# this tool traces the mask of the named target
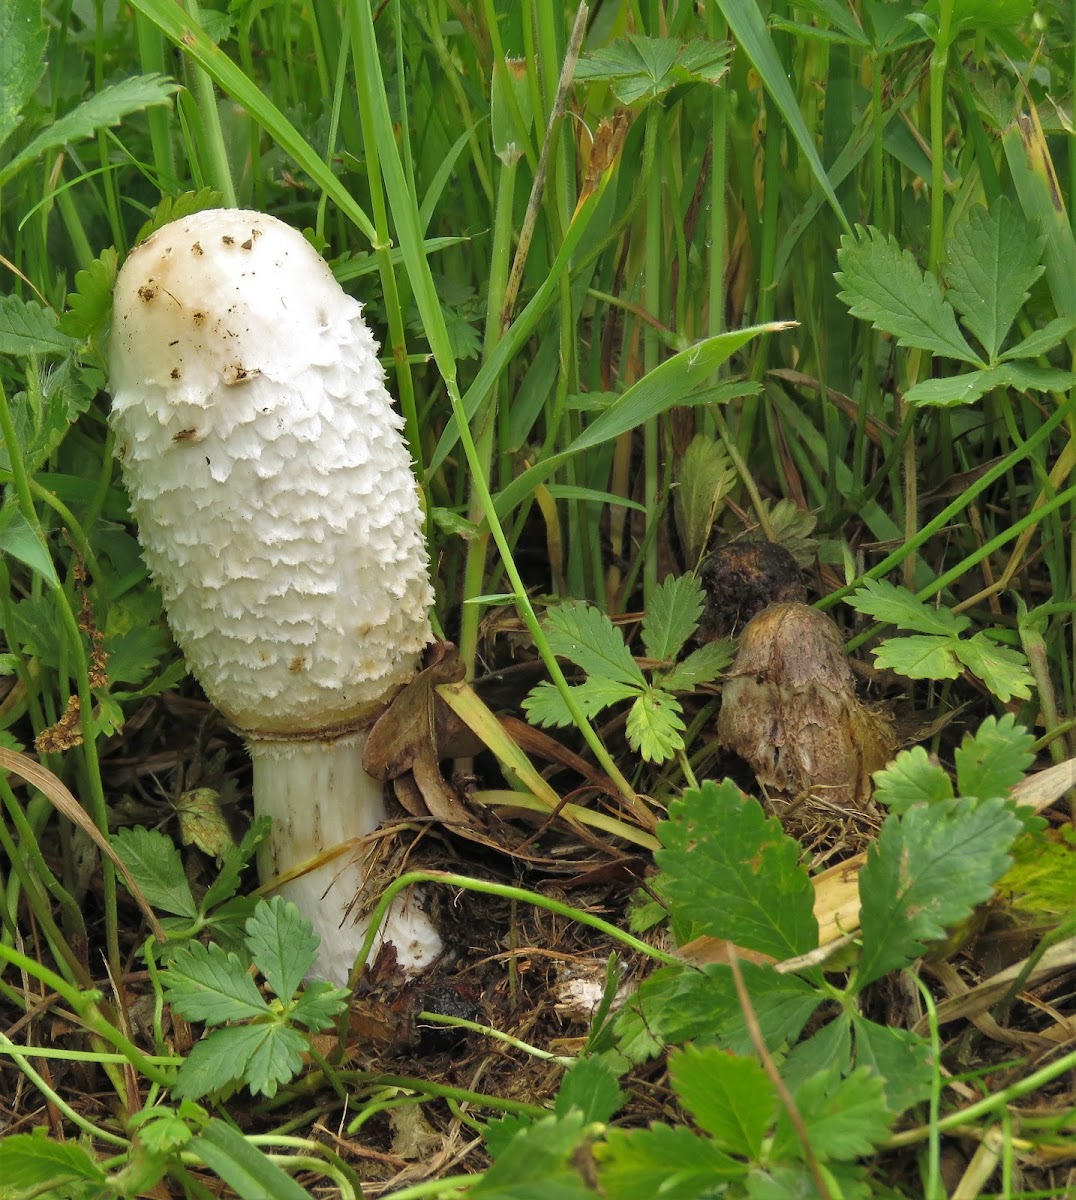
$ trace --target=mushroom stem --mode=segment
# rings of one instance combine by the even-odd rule
[[[277,893],[296,904],[322,941],[312,975],[340,984],[346,983],[368,929],[368,920],[352,913],[356,897],[369,891],[368,879],[372,866],[372,853],[360,843],[386,819],[383,785],[365,772],[362,761],[367,734],[360,731],[331,741],[249,741],[248,746],[253,762],[253,793],[256,816],[271,816],[274,826],[258,854],[259,877],[265,882],[315,862],[313,866],[274,888]],[[408,894],[393,904],[374,949],[387,939],[394,945],[398,963],[406,972],[416,972],[429,965],[441,950],[441,940],[422,909],[419,897]]]

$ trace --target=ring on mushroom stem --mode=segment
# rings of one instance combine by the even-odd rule
[[[165,225],[132,251],[117,278],[110,357],[111,421],[143,553],[161,593],[175,640],[211,700],[244,737],[254,762],[254,811],[274,817],[273,833],[258,858],[262,879],[286,872],[372,831],[386,816],[382,786],[361,767],[366,722],[416,669],[420,652],[431,638],[428,614],[433,601],[417,483],[361,305],[343,291],[320,256],[298,231],[266,214],[211,209]],[[314,975],[344,983],[367,930],[346,913],[365,881],[367,854],[335,856],[280,887],[322,938]],[[413,895],[394,906],[383,931],[404,970],[419,971],[439,953],[442,942]]]

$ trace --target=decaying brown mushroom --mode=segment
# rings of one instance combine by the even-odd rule
[[[871,774],[885,765],[896,743],[890,721],[859,701],[839,630],[829,617],[803,603],[779,603],[765,609],[750,620],[740,636],[737,658],[726,676],[717,728],[720,742],[750,764],[761,786],[796,796],[812,793],[837,803],[864,802],[871,794]]]

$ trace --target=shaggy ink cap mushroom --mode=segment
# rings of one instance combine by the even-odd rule
[[[419,653],[431,638],[428,614],[433,599],[418,491],[409,455],[360,304],[343,291],[322,258],[299,232],[267,214],[210,209],[165,225],[130,253],[116,282],[110,362],[113,428],[144,557],[159,587],[174,637],[210,699],[245,738],[254,762],[255,810],[274,817],[274,831],[258,862],[263,877],[287,872],[322,854],[330,860],[279,888],[314,924],[323,944],[315,974],[345,980],[366,930],[344,914],[363,882],[367,856],[330,852],[372,831],[385,817],[382,787],[361,769],[366,723],[416,670]],[[441,944],[413,896],[395,906],[384,931],[404,968],[419,969],[435,957]]]

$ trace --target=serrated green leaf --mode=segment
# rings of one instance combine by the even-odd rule
[[[118,272],[118,253],[112,246],[75,275],[75,291],[67,296],[67,308],[59,322],[59,328],[64,334],[82,341],[98,339],[107,324],[112,304],[112,294]]]
[[[1003,194],[988,208],[982,205],[971,208],[957,223],[947,241],[948,262],[944,270],[949,282],[947,298],[962,315],[964,323],[983,345],[989,360],[996,361],[1013,322],[1029,297],[1032,284],[1043,274],[1041,259],[1046,238],[1035,235],[1022,213]]]
[[[619,1077],[629,1065],[620,1055],[593,1055],[579,1060],[565,1073],[555,1100],[555,1112],[562,1117],[574,1110],[579,1113],[586,1124],[608,1122],[628,1098],[619,1085]],[[614,1069],[614,1058],[620,1070]]]
[[[685,1126],[671,1126],[654,1123],[648,1129],[608,1130],[604,1144],[595,1147],[599,1177],[604,1195],[621,1200],[693,1200],[722,1194],[722,1186],[731,1180],[742,1178],[748,1168],[721,1151],[708,1139],[702,1138]]]
[[[735,480],[735,472],[723,443],[698,433],[687,446],[677,472],[677,487],[674,493],[674,508],[678,532],[689,564],[698,564],[706,550],[712,526],[726,493]]]
[[[586,716],[591,717],[613,704],[637,697],[640,691],[639,687],[594,676],[580,684],[571,686],[569,690]],[[563,727],[573,724],[574,719],[558,689],[551,682],[543,681],[534,687],[521,704],[530,722],[543,727]]]
[[[726,71],[730,49],[727,44],[694,39],[685,45],[673,39],[630,34],[580,58],[575,77],[578,82],[609,82],[621,103],[626,105],[653,100],[677,85],[694,82],[717,83]]]
[[[221,207],[224,195],[217,189],[207,187],[192,191],[187,191],[175,197],[164,196],[149,218],[139,229],[133,244],[138,245],[149,237],[152,233],[166,225],[187,216],[206,210]]]
[[[59,587],[59,579],[47,547],[19,510],[12,504],[7,504],[0,514],[0,553],[23,563],[55,587]]]
[[[660,763],[666,761],[684,747],[682,734],[685,728],[682,718],[682,705],[673,695],[659,689],[650,689],[637,697],[628,713],[625,730],[630,746],[640,754],[644,761]]]
[[[658,826],[658,835],[664,848],[654,854],[661,871],[657,887],[699,934],[705,933],[783,959],[817,948],[818,928],[813,912],[814,893],[808,876],[799,863],[799,845],[784,833],[776,819],[767,820],[758,802],[744,797],[730,780],[720,784],[709,781],[670,804],[669,819]]]
[[[106,1177],[104,1171],[82,1146],[72,1141],[62,1142],[46,1137],[43,1128],[39,1133],[8,1134],[0,1139],[0,1175],[2,1194],[14,1196],[24,1192],[38,1196],[47,1184],[56,1189],[74,1181],[86,1180],[101,1185]]]
[[[310,1195],[237,1129],[224,1121],[213,1118],[193,1142],[192,1148],[204,1164],[225,1182],[242,1200],[310,1200]]]
[[[953,308],[945,301],[936,278],[922,271],[909,251],[900,249],[895,240],[872,227],[857,227],[858,240],[846,235],[842,237],[838,258],[840,269],[834,276],[841,288],[839,297],[848,307],[853,316],[869,321],[873,327],[894,336],[900,344],[984,367],[959,330]]]
[[[21,111],[30,100],[45,70],[48,33],[42,18],[42,10],[39,0],[6,0],[0,7],[0,147],[22,121]]]
[[[955,651],[961,643],[955,638],[925,635],[911,635],[888,639],[872,652],[878,669],[891,669],[910,678],[941,679],[955,679],[961,674],[962,668]]]
[[[906,390],[904,394],[905,401],[910,405],[949,407],[972,404],[996,388],[1008,386],[1009,373],[1002,366],[975,371],[965,372],[947,377],[922,380]]]
[[[984,682],[991,692],[1004,704],[1014,698],[1030,699],[1034,681],[1025,656],[1021,651],[1001,645],[994,641],[984,632],[979,632],[969,639],[960,641],[954,645],[955,654],[969,670]]]
[[[707,1047],[689,1047],[672,1055],[669,1061],[670,1076],[674,1090],[699,1127],[711,1135],[720,1149],[753,1160],[759,1156],[764,1138],[773,1120],[777,1105],[776,1090],[764,1069],[756,1059],[731,1055],[713,1046]]]
[[[853,1011],[851,1017],[855,1040],[855,1060],[858,1066],[872,1070],[882,1079],[887,1106],[892,1113],[899,1115],[915,1104],[927,1099],[931,1092],[933,1072],[931,1065],[929,1042],[911,1031],[877,1024]]]
[[[164,102],[179,88],[178,84],[157,73],[128,77],[116,84],[107,86],[92,95],[71,111],[58,118],[38,134],[0,170],[0,186],[7,182],[20,170],[45,152],[91,136],[100,129],[116,125],[127,115]]]
[[[296,1030],[280,1023],[271,1023],[245,1026],[218,1031],[220,1035],[244,1034],[249,1050],[244,1079],[251,1092],[273,1097],[281,1086],[291,1081],[302,1070],[302,1053],[310,1048],[303,1036]]]
[[[272,826],[271,818],[259,815],[250,825],[238,845],[225,852],[218,877],[210,886],[203,898],[203,910],[212,909],[234,895],[238,889],[242,871],[252,859],[258,846],[269,837]]]
[[[707,643],[693,651],[683,660],[661,676],[659,685],[665,690],[671,692],[689,692],[717,678],[734,660],[736,652],[735,644],[731,638],[725,638]]]
[[[242,1083],[247,1060],[238,1053],[240,1046],[226,1040],[228,1035],[237,1033],[241,1035],[246,1027],[230,1027],[213,1031],[193,1046],[181,1065],[172,1089],[173,1096],[190,1101],[234,1088]]]
[[[9,295],[0,297],[0,353],[18,357],[33,354],[66,354],[75,347],[76,341],[59,330],[56,315],[36,302]]]
[[[949,775],[937,762],[933,761],[922,746],[915,746],[898,754],[884,769],[874,774],[874,800],[898,816],[913,805],[923,803],[932,804],[952,799],[954,793]]]
[[[1005,872],[1011,861],[1009,850],[1020,828],[1020,822],[1002,798],[982,801],[964,798],[927,805],[915,805],[899,818],[891,814],[883,824],[877,842],[871,847],[860,877],[862,952],[854,983],[857,990],[890,971],[911,964],[927,944],[944,936],[947,929],[968,917],[974,907],[990,898],[993,883]]]
[[[193,919],[198,915],[198,909],[185,874],[180,854],[170,838],[160,831],[138,827],[118,829],[111,839],[113,847],[152,907],[180,916]]]
[[[226,952],[218,945],[193,942],[178,951],[165,974],[165,997],[180,1014],[188,1019],[213,1024],[264,1016],[271,1011],[236,954]]]
[[[313,931],[311,923],[302,917],[296,905],[278,895],[259,903],[253,915],[246,923],[246,944],[252,959],[264,976],[275,995],[286,1002],[291,1000],[306,974],[315,962],[320,939]]]
[[[1002,374],[1004,385],[1021,392],[1065,392],[1072,388],[1076,382],[1076,373],[1056,368],[1039,366],[1034,363],[1022,362],[1004,362],[996,369]]]
[[[646,687],[646,679],[631,654],[622,635],[607,616],[598,609],[581,601],[569,601],[547,611],[545,621],[547,638],[554,653],[571,661],[580,667],[590,676]]]
[[[1068,824],[1056,828],[1025,833],[1018,838],[1013,849],[1014,864],[1001,879],[998,890],[1016,910],[1037,917],[1070,917],[1076,892],[1076,829]]]
[[[1010,796],[1012,790],[1023,778],[1034,761],[1034,736],[1022,726],[1017,725],[1013,715],[1007,712],[999,719],[992,716],[986,718],[974,734],[966,734],[954,756],[960,796],[982,799]]]
[[[1014,345],[1002,355],[1003,362],[1018,359],[1034,359],[1046,354],[1064,341],[1076,328],[1076,317],[1070,316],[1056,317],[1040,328],[1034,330],[1024,339]]]
[[[675,661],[690,636],[695,632],[704,607],[704,596],[701,584],[693,573],[677,577],[668,577],[653,590],[649,606],[642,620],[642,639],[647,656],[662,663]]]
[[[527,1125],[506,1121],[499,1122],[512,1134],[496,1139],[496,1150],[488,1136],[495,1161],[467,1194],[487,1200],[540,1200],[547,1195],[553,1200],[593,1200],[593,1196],[580,1177],[569,1165],[569,1160],[582,1141],[584,1130],[583,1115],[573,1110],[569,1115],[545,1117]]]
[[[189,1144],[193,1135],[190,1126],[170,1111],[162,1109],[157,1114],[138,1124],[138,1140],[150,1153],[160,1156],[169,1155]]]
[[[779,1163],[768,1167],[754,1166],[745,1181],[744,1200],[822,1200],[822,1194],[816,1187],[807,1168],[800,1163]],[[866,1168],[844,1163],[829,1163],[822,1168],[832,1196],[839,1196],[843,1200],[872,1200],[878,1193],[865,1182]]]
[[[954,637],[969,626],[971,620],[963,614],[958,615],[945,608],[932,607],[920,600],[907,589],[884,580],[867,580],[857,591],[847,598],[847,603],[858,611],[874,617],[878,621],[898,626],[901,630]]]
[[[886,1103],[882,1078],[877,1073],[864,1067],[858,1068],[842,1080],[836,1068],[832,1067],[805,1079],[795,1091],[794,1098],[805,1127],[812,1152],[822,1161],[848,1160],[867,1155],[888,1136],[894,1117]],[[802,1157],[803,1149],[785,1108],[778,1110],[772,1155],[775,1160]]]
[[[335,1017],[341,1012],[348,1002],[349,989],[336,987],[323,980],[313,980],[305,988],[291,1009],[289,1015],[291,1020],[315,1032],[327,1029],[333,1025]]]

